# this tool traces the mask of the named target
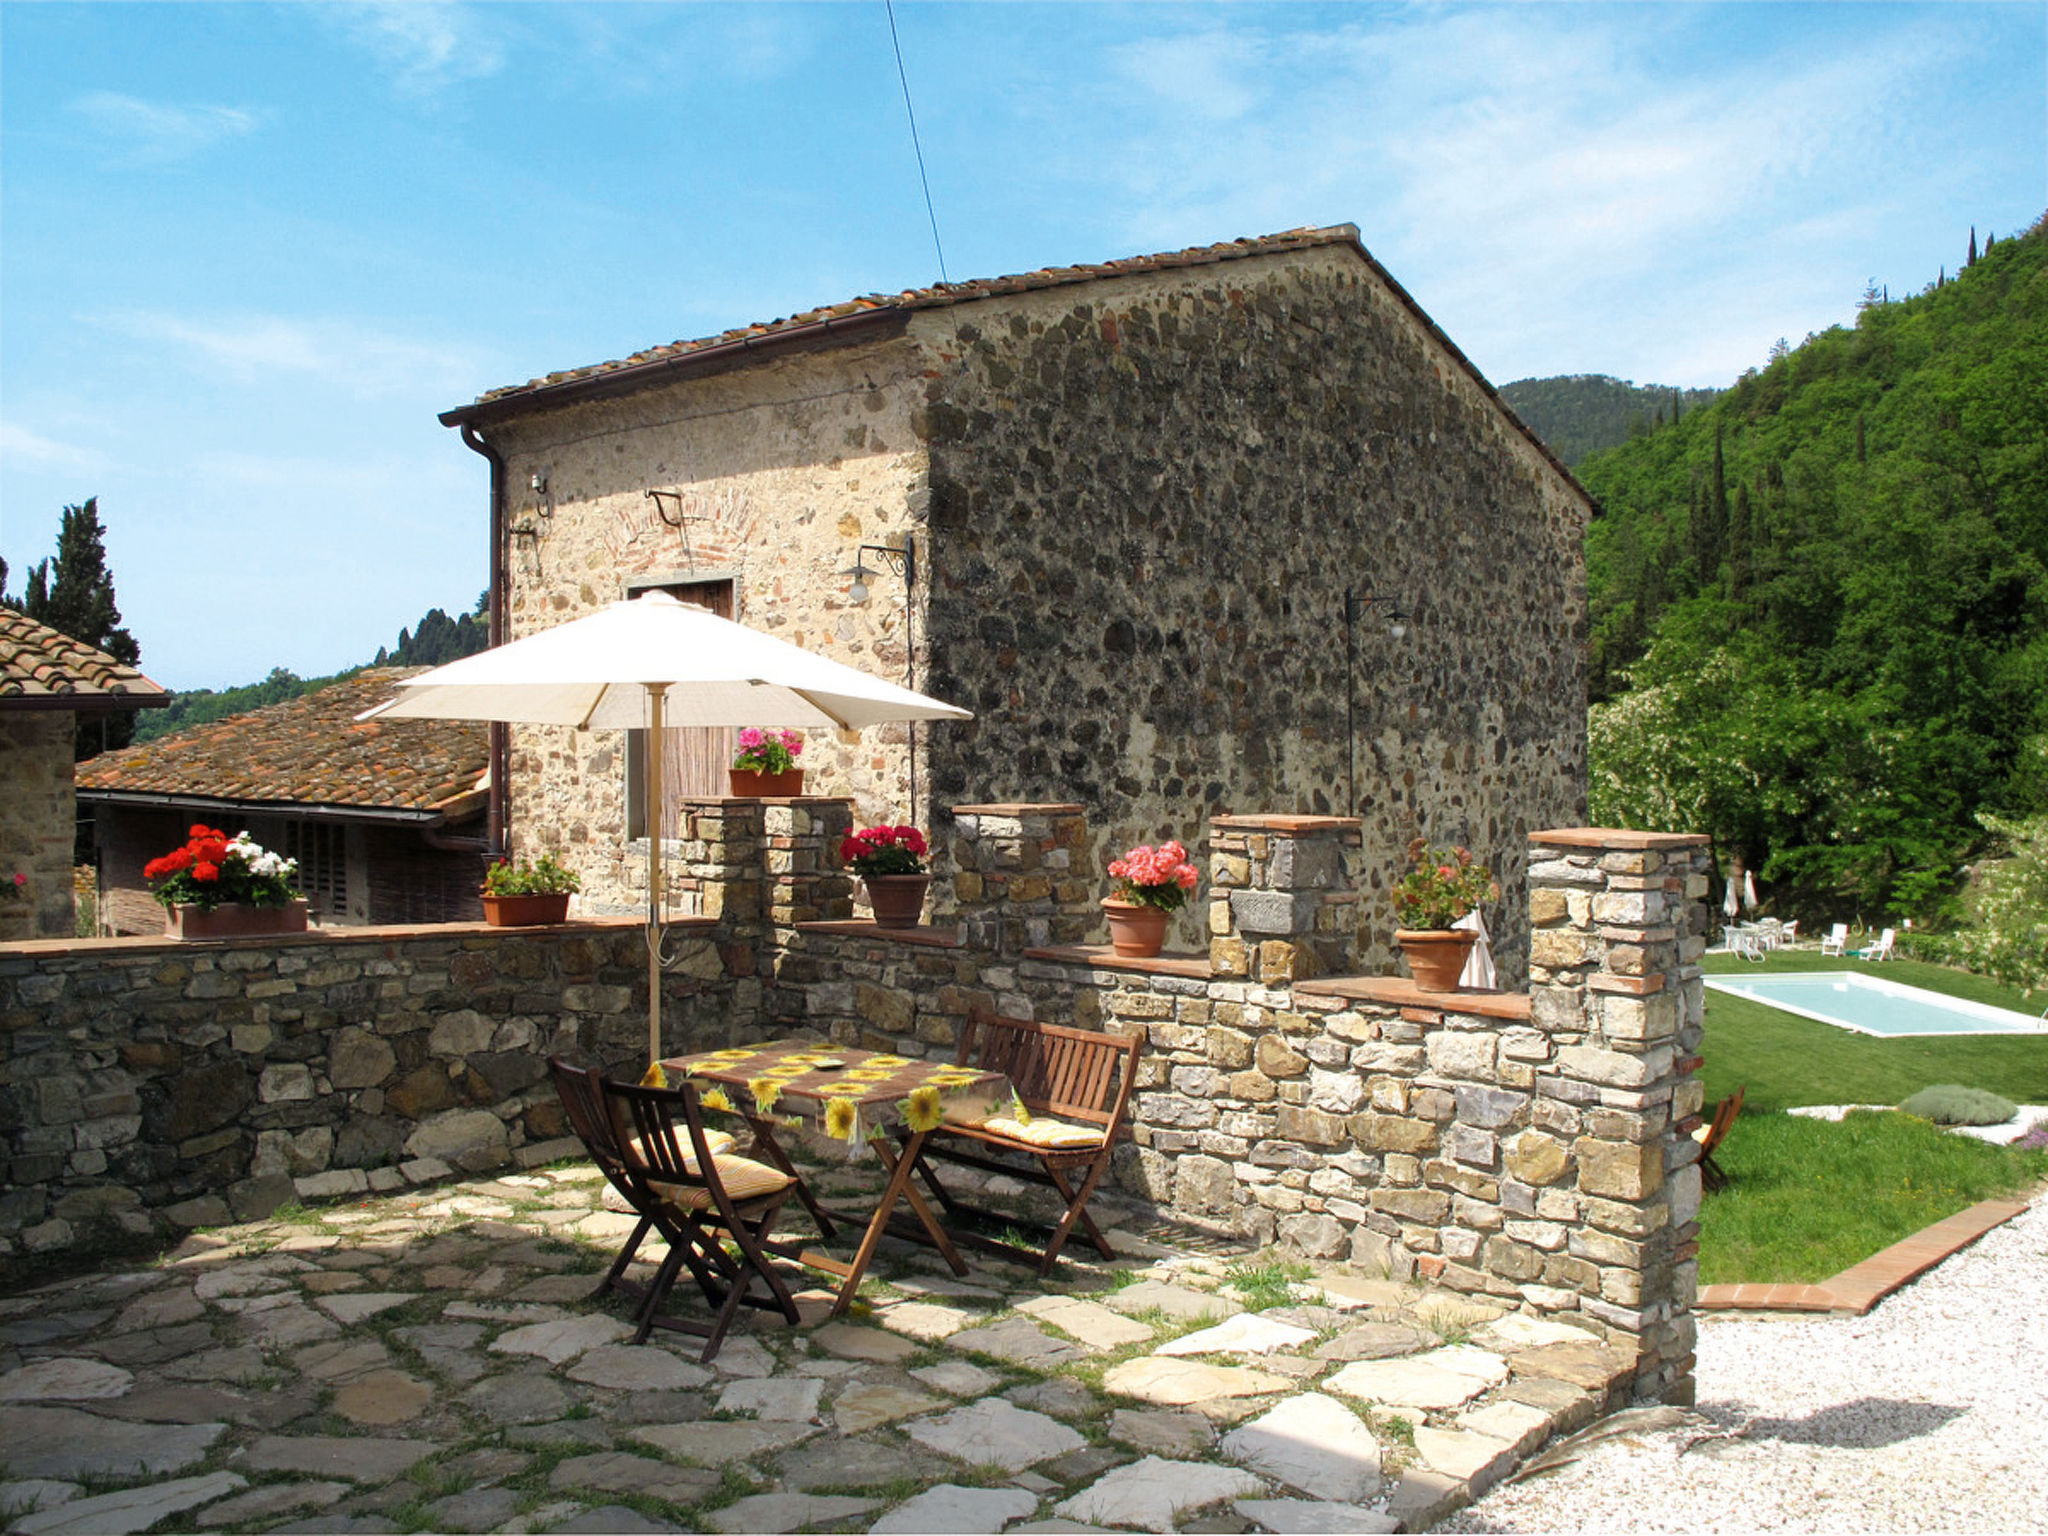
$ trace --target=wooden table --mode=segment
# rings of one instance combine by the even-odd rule
[[[1015,1096],[1007,1078],[998,1073],[803,1040],[785,1040],[664,1060],[663,1067],[673,1078],[688,1077],[704,1094],[722,1090],[726,1108],[749,1122],[761,1157],[795,1180],[795,1192],[826,1238],[833,1237],[837,1221],[858,1224],[860,1216],[832,1212],[818,1201],[777,1139],[777,1127],[797,1123],[852,1145],[872,1146],[890,1175],[850,1265],[805,1252],[800,1261],[843,1277],[833,1315],[845,1313],[899,1204],[907,1204],[919,1225],[958,1276],[969,1272],[955,1245],[911,1180],[920,1152],[942,1117],[974,1118],[1002,1112]],[[891,1131],[901,1125],[911,1132],[899,1147]],[[722,1107],[712,1094],[708,1107]]]

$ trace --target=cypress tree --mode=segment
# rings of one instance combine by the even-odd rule
[[[1967,266],[1974,266],[1978,259],[1978,250],[1975,227],[1971,225],[1969,237]]]
[[[113,581],[106,563],[103,528],[97,516],[97,497],[63,509],[56,556],[30,568],[22,608],[29,616],[132,667],[140,661],[139,645],[121,623]],[[74,752],[81,761],[97,752],[130,744],[135,727],[132,711],[116,711],[104,716],[81,718]]]

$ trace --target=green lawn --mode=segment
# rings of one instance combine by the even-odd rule
[[[1951,1083],[1988,1089],[2019,1103],[2048,1104],[2048,1036],[1885,1039],[1857,1034],[1711,990],[1707,991],[1703,1076],[1709,1105],[1742,1084],[1747,1088],[1743,1113],[1716,1157],[1731,1178],[1730,1188],[1706,1196],[1701,1215],[1701,1282],[1820,1281],[1978,1200],[2026,1191],[2048,1177],[2048,1153],[2019,1153],[1948,1133],[1901,1114],[1859,1114],[1837,1125],[1782,1113],[1791,1106],[1830,1103],[1895,1104],[1933,1083]],[[1891,980],[2038,1015],[2042,999],[1960,971],[1899,960],[1881,968]],[[1772,953],[1762,967],[1730,957],[1708,957],[1708,972],[1784,972],[1857,969],[1866,963],[1797,951]]]

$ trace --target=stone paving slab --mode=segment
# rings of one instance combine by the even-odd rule
[[[815,1276],[798,1281],[804,1322],[745,1314],[713,1362],[699,1362],[700,1341],[667,1332],[629,1346],[631,1302],[595,1292],[614,1247],[583,1235],[604,1186],[589,1168],[537,1168],[514,1177],[352,1198],[352,1205],[195,1234],[164,1260],[0,1299],[0,1441],[12,1477],[0,1500],[41,1501],[55,1531],[227,1528],[384,1532],[404,1521],[450,1531],[642,1530],[1079,1531],[1152,1528],[1379,1531],[1432,1518],[1558,1432],[1588,1421],[1630,1362],[1573,1321],[1505,1314],[1485,1301],[1332,1271],[1295,1285],[1277,1308],[1249,1309],[1228,1257],[1111,1230],[1119,1260],[1067,1262],[1049,1283],[1014,1265],[983,1264],[958,1281],[928,1252],[885,1242],[853,1313],[834,1320]],[[1391,1384],[1406,1387],[1406,1431],[1387,1428]],[[644,1280],[662,1255],[657,1241],[633,1272]],[[686,1282],[675,1305],[705,1316]]]

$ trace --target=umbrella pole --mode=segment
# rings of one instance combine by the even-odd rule
[[[649,1059],[651,1067],[661,1059],[661,969],[660,950],[662,819],[665,798],[662,777],[662,736],[663,690],[650,683],[648,687],[649,727],[645,740],[645,781],[648,789],[649,865],[649,912],[647,934],[649,973]]]

